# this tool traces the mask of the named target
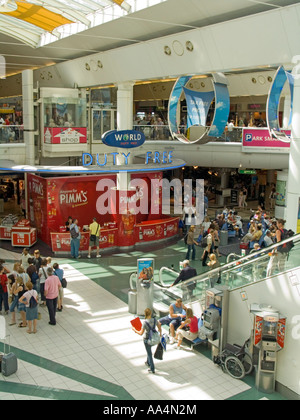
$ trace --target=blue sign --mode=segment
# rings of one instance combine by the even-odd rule
[[[199,92],[188,89],[184,87],[183,89],[185,93],[186,100],[187,106],[187,126],[188,128],[194,125],[200,125],[205,126],[208,113],[210,105],[213,100],[215,95],[214,91],[206,92]]]
[[[127,149],[139,147],[143,145],[146,139],[145,134],[137,130],[112,130],[103,134],[102,139],[103,144],[112,147],[119,148],[123,148]]]
[[[227,85],[222,83],[218,83],[214,82],[215,94],[215,111],[214,118],[207,136],[216,137],[220,137],[224,131],[228,120],[230,109],[230,99]]]
[[[206,134],[211,137],[220,137],[224,131],[227,123],[230,109],[230,99],[225,76],[220,83],[216,80],[213,80],[214,92],[196,92],[185,88],[185,86],[193,76],[182,76],[175,83],[169,100],[168,117],[169,126],[173,139],[174,137],[184,143],[195,143],[201,140]],[[182,128],[179,123],[178,118],[179,114],[178,107],[181,97],[183,91],[185,93],[188,113],[187,118],[187,124],[188,128],[196,125],[205,126],[209,107],[214,97],[215,99],[215,111],[213,121],[208,131],[204,130],[200,138],[192,141],[185,136]]]

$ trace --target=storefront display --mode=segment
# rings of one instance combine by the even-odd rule
[[[79,251],[88,251],[89,241],[88,227],[95,216],[101,225],[100,248],[131,247],[141,243],[166,239],[177,235],[179,219],[162,216],[162,210],[161,187],[155,187],[155,191],[152,191],[152,180],[158,181],[162,180],[162,172],[142,174],[133,174],[131,178],[134,187],[129,191],[119,191],[116,187],[116,174],[98,176],[81,176],[44,178],[31,174],[27,174],[28,201],[27,203],[31,225],[36,227],[38,238],[53,248],[54,253],[70,253],[70,234],[66,230],[66,222],[69,217],[78,219],[78,225],[81,229],[82,237]]]

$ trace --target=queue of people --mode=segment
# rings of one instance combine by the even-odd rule
[[[16,325],[20,328],[27,328],[27,333],[34,334],[37,332],[37,322],[39,318],[39,313],[38,309],[43,306],[47,307],[49,316],[49,325],[56,326],[56,311],[61,312],[63,309],[63,292],[64,270],[60,268],[58,263],[52,263],[51,257],[45,258],[42,257],[39,250],[35,250],[31,256],[26,248],[24,249],[19,260],[16,261],[10,270],[6,265],[4,260],[0,260],[0,311],[4,308],[4,315],[10,314],[11,318],[9,324],[11,326]],[[20,316],[20,321],[17,321],[17,311]]]

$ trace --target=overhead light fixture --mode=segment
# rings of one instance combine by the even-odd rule
[[[191,52],[194,50],[194,47],[191,41],[187,41],[186,44],[186,49]]]
[[[7,13],[15,11],[18,7],[14,0],[0,0],[0,13]]]
[[[169,56],[170,56],[172,52],[169,46],[165,46],[164,49],[164,53]]]

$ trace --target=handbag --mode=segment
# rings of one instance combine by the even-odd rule
[[[160,341],[160,343],[157,346],[156,350],[154,354],[154,358],[159,360],[163,360],[163,353],[164,351],[163,346]]]
[[[64,277],[61,281],[61,284],[63,288],[66,288],[67,286],[67,281]]]

